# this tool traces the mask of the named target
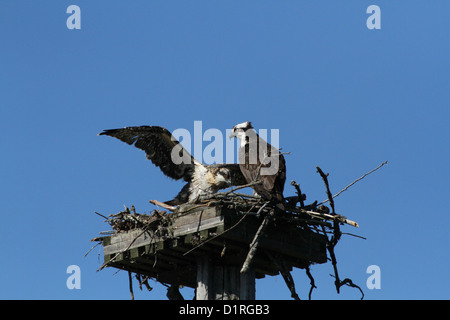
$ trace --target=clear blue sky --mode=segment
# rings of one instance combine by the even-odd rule
[[[156,125],[193,130],[194,120],[203,120],[203,127],[224,130],[249,119],[256,128],[280,129],[280,145],[287,155],[288,183],[295,178],[311,201],[327,198],[320,177],[314,170],[317,165],[330,174],[331,190],[335,192],[387,159],[389,164],[336,198],[336,211],[361,224],[359,229],[344,226],[342,230],[366,237],[367,241],[344,235],[336,248],[340,277],[349,277],[364,290],[367,299],[413,299],[450,298],[449,263],[449,191],[450,50],[449,1],[360,1],[131,1],[44,0],[38,1],[0,0],[0,170],[1,228],[0,299],[129,299],[127,274],[110,269],[96,272],[102,261],[99,247],[83,258],[92,245],[89,240],[110,227],[93,211],[107,215],[121,210],[124,204],[134,204],[139,212],[152,211],[149,199],[167,200],[176,194],[183,184],[169,180],[137,150],[111,138],[96,136],[104,129],[135,125]],[[343,286],[340,296],[334,290],[331,264],[312,266],[318,288],[313,292],[313,299],[360,299],[358,290]],[[290,294],[280,275],[257,281],[257,299],[290,299]],[[66,267],[73,264],[81,267],[81,290],[66,289]],[[81,31],[66,28],[67,7],[73,3],[81,7]],[[381,30],[368,30],[366,8],[373,3],[381,7]],[[366,289],[367,266],[378,265],[381,270],[381,290]],[[300,297],[306,300],[310,282],[302,269],[292,272]],[[135,291],[136,299],[165,299],[165,288],[155,282],[151,293]],[[182,292],[190,300],[194,291],[187,289]],[[295,193],[287,183],[286,196]]]

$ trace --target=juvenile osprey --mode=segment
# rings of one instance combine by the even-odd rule
[[[279,209],[284,210],[284,200],[283,193],[286,176],[286,168],[284,156],[279,151],[264,140],[256,133],[249,121],[233,126],[230,138],[236,137],[240,140],[239,157],[239,164],[242,173],[248,183],[259,180],[263,183],[252,187],[258,194],[265,198],[274,202]]]
[[[204,197],[217,193],[219,189],[224,189],[233,185],[243,185],[246,181],[240,171],[239,165],[235,164],[223,164],[205,165],[197,161],[172,135],[167,129],[157,126],[141,126],[137,127],[127,127],[119,129],[115,129],[105,130],[97,135],[107,135],[118,139],[145,151],[147,159],[151,160],[153,164],[160,168],[165,175],[173,179],[178,180],[183,179],[187,183],[173,200],[164,202],[169,205],[177,205],[202,199]]]

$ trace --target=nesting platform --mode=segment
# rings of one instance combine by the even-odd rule
[[[117,268],[153,278],[163,283],[197,288],[197,299],[211,299],[224,298],[228,294],[230,299],[254,299],[254,279],[280,274],[280,263],[288,270],[294,268],[305,268],[312,264],[318,264],[327,262],[326,242],[328,237],[313,229],[298,216],[275,216],[263,233],[259,242],[258,249],[252,261],[250,271],[244,276],[239,273],[249,251],[249,247],[265,216],[263,212],[256,216],[257,209],[242,211],[238,208],[225,205],[204,206],[200,205],[181,205],[174,213],[149,215],[129,214],[126,218],[129,223],[129,230],[121,230],[110,236],[103,237],[102,242],[104,249],[104,266]],[[218,281],[223,288],[218,288]],[[211,290],[213,282],[215,289]]]

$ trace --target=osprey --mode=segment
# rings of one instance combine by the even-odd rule
[[[286,169],[285,160],[282,154],[275,148],[261,138],[255,131],[249,121],[233,126],[230,138],[236,137],[240,140],[239,157],[239,165],[242,173],[248,183],[259,180],[263,183],[252,186],[256,193],[269,200],[274,202],[279,209],[284,210],[284,200],[283,193],[286,176]]]
[[[238,164],[220,164],[206,165],[199,162],[191,155],[188,152],[170,132],[165,128],[157,126],[139,126],[137,127],[127,127],[119,129],[113,129],[105,130],[97,135],[107,135],[118,139],[128,144],[145,151],[147,159],[151,160],[153,164],[160,168],[165,175],[173,179],[178,180],[183,179],[187,183],[173,200],[167,201],[164,204],[173,205],[177,205],[189,202],[194,202],[228,187],[245,184],[246,180],[242,175]]]

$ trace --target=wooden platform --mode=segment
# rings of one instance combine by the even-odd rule
[[[112,267],[129,271],[154,278],[163,283],[181,285],[194,288],[198,286],[198,266],[205,263],[205,259],[216,266],[231,266],[239,271],[249,251],[249,246],[264,217],[258,217],[253,213],[246,214],[221,206],[199,208],[186,206],[181,207],[178,211],[183,213],[174,213],[166,215],[164,224],[158,225],[148,230],[138,229],[122,232],[103,238],[105,266]],[[255,278],[262,278],[267,275],[277,275],[279,271],[267,254],[268,251],[271,256],[282,260],[288,269],[297,268],[304,268],[313,263],[323,263],[327,262],[326,243],[326,237],[305,225],[290,223],[284,219],[274,219],[265,231],[252,264],[252,271]]]

